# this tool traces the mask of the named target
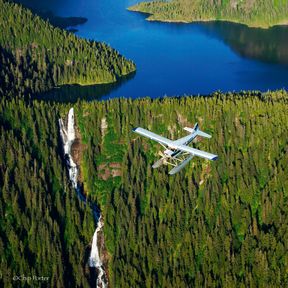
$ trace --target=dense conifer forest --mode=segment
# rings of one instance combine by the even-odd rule
[[[39,92],[53,87],[57,85],[77,83],[78,84],[94,84],[115,82],[120,77],[135,71],[135,65],[132,61],[128,61],[115,50],[103,43],[78,38],[73,34],[50,25],[49,22],[43,20],[38,16],[33,15],[31,11],[17,4],[10,3],[4,0],[0,0],[0,9],[1,13],[0,22],[0,65],[5,68],[0,70],[1,84],[1,90],[6,89],[4,93],[10,93],[12,89],[22,90],[22,93]]]
[[[59,57],[64,57],[72,53],[76,55],[74,43],[78,43],[84,52],[104,54],[95,48],[98,45],[116,57],[116,61],[129,65],[127,61],[113,50],[100,43],[79,40],[75,37],[61,30],[56,29],[19,6],[0,1],[1,10],[0,87],[0,224],[0,252],[1,256],[0,269],[0,287],[90,287],[91,281],[88,265],[89,248],[95,225],[91,209],[85,206],[77,197],[74,190],[69,183],[60,145],[58,121],[60,115],[61,107],[43,102],[30,102],[25,96],[37,91],[44,91],[64,81],[64,77],[72,76],[83,77],[79,71],[70,71],[66,76],[60,74],[56,77],[48,66],[62,69],[61,60],[56,54],[50,53],[53,43],[49,43],[51,36],[55,40],[63,40],[68,37],[64,46],[65,53],[58,53]],[[49,280],[37,281],[28,278],[34,276],[45,277]],[[29,40],[31,36],[35,38],[34,47],[29,47]],[[92,64],[96,70],[97,63]],[[36,30],[32,28],[35,24]]]
[[[90,208],[86,208],[76,195],[74,189],[70,187],[60,147],[58,120],[60,108],[41,102],[26,103],[22,100],[9,100],[1,99],[0,104],[0,224],[0,252],[1,256],[0,269],[1,273],[0,282],[0,287],[89,287],[89,272],[87,261],[89,254],[89,246],[95,225]],[[13,277],[23,275],[27,277],[34,275],[49,277],[48,281],[16,281]]]
[[[169,98],[152,100],[148,98],[134,101],[126,99],[77,104],[77,117],[83,140],[86,146],[82,167],[87,190],[101,206],[104,213],[106,245],[111,255],[110,266],[110,276],[112,287],[284,287],[288,285],[287,271],[288,255],[287,195],[288,191],[288,122],[287,115],[288,95],[284,90],[264,94],[247,92],[226,95],[218,93],[209,97],[193,97]],[[166,166],[155,170],[150,167],[159,157],[157,153],[161,146],[132,133],[130,129],[139,125],[169,138],[176,138],[188,134],[181,128],[185,126],[192,127],[195,122],[199,123],[201,128],[214,136],[210,141],[202,139],[195,146],[219,155],[219,159],[213,163],[196,157],[187,168],[174,176],[169,176]]]
[[[0,287],[89,287],[93,286],[88,264],[91,240],[96,225],[90,208],[85,206],[77,197],[69,182],[60,142],[58,122],[60,111],[67,107],[29,100],[26,96],[32,93],[46,90],[56,85],[73,82],[81,83],[114,81],[135,69],[135,65],[104,44],[80,39],[64,31],[54,28],[49,24],[22,7],[0,0],[1,15],[0,20],[0,172]],[[32,276],[48,278],[47,280],[31,281]]]
[[[288,161],[287,146],[287,94],[284,90],[265,94],[249,93],[223,95],[218,93],[210,97],[193,97],[131,100],[127,99],[116,99],[104,102],[79,102],[75,105],[77,125],[81,132],[84,151],[81,167],[85,190],[102,209],[105,223],[105,243],[110,255],[109,272],[111,287],[226,287],[237,286],[282,287],[287,285],[287,221]],[[34,101],[28,104],[22,100],[2,100],[0,107],[1,138],[0,169],[1,196],[0,201],[1,223],[0,227],[1,239],[0,245],[2,277],[0,283],[7,287],[13,287],[12,275],[48,275],[51,287],[89,286],[89,276],[87,262],[89,247],[95,226],[90,209],[84,207],[67,181],[67,175],[61,156],[57,119],[68,112],[69,105],[55,105]],[[131,128],[140,125],[171,138],[185,135],[181,126],[192,126],[197,120],[203,129],[213,135],[212,141],[199,141],[196,147],[218,154],[220,158],[214,163],[195,158],[187,168],[174,177],[168,176],[166,166],[154,171],[151,166],[157,158],[158,145],[132,134]],[[16,282],[24,287],[26,282]],[[47,287],[46,281],[42,286]]]
[[[205,97],[191,97],[152,99],[116,99],[99,102],[78,101],[75,106],[77,128],[81,134],[83,154],[81,161],[81,176],[85,191],[101,208],[104,220],[105,243],[109,254],[109,282],[112,287],[286,287],[288,283],[288,214],[287,206],[288,194],[288,121],[287,117],[288,94],[282,90],[268,93],[250,92],[222,94],[218,93]],[[34,49],[28,48],[24,58],[16,51],[30,42],[25,37],[18,44],[15,36],[9,40],[2,20],[1,33],[0,134],[0,287],[92,287],[91,278],[87,264],[92,236],[96,226],[90,208],[78,199],[74,190],[70,185],[60,145],[58,119],[66,115],[70,108],[70,104],[59,104],[23,99],[23,95],[45,90],[57,83],[61,83],[68,75],[55,79],[46,74],[42,64],[36,65],[37,61],[45,58],[32,58]],[[215,163],[196,158],[180,173],[174,176],[168,176],[166,166],[153,170],[150,166],[157,160],[159,145],[132,133],[132,127],[141,126],[172,139],[185,135],[182,126],[192,126],[197,121],[202,129],[213,136],[211,140],[200,139],[194,146],[220,155]],[[48,25],[47,35],[43,33],[41,40],[65,34],[67,53],[75,53],[75,42],[93,46],[102,44],[79,40],[74,36],[54,28],[36,16],[34,25]],[[0,0],[5,15],[17,19],[18,15],[8,14],[14,9],[24,17],[34,17],[30,12],[16,5],[7,4]],[[34,282],[12,280],[17,275],[49,277],[47,281]],[[60,54],[54,60],[60,68],[65,54]],[[52,45],[44,56],[51,57]],[[20,33],[19,27],[13,33]]]
[[[153,21],[176,22],[191,22],[198,21],[223,20],[241,23],[254,27],[261,27],[265,28],[276,25],[287,24],[288,19],[287,15],[288,11],[288,0],[255,0],[257,1],[247,0],[238,1],[232,0],[219,1],[203,0],[164,0],[162,1],[154,1],[142,2],[129,8],[129,10],[152,14],[146,19]]]

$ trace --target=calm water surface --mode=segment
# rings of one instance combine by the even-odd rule
[[[82,97],[90,99],[96,97],[108,98],[117,97],[130,97],[134,98],[148,96],[152,97],[171,96],[189,94],[206,94],[219,90],[223,91],[258,90],[265,91],[269,89],[287,88],[288,70],[288,27],[275,27],[269,30],[248,28],[243,25],[221,22],[185,24],[158,23],[145,21],[144,15],[127,11],[126,8],[137,2],[136,0],[77,0],[69,0],[54,5],[51,9],[60,16],[82,16],[88,18],[88,22],[78,27],[78,36],[99,41],[103,41],[115,48],[122,54],[136,63],[138,72],[116,85],[101,85],[85,88],[66,87],[55,90],[51,97]]]

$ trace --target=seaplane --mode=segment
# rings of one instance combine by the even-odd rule
[[[212,136],[200,130],[197,122],[193,128],[186,127],[182,128],[190,134],[177,140],[171,140],[167,138],[163,137],[143,128],[139,127],[132,129],[132,131],[142,136],[146,137],[159,143],[165,149],[164,152],[160,151],[159,154],[162,157],[152,165],[152,168],[157,168],[163,165],[170,165],[174,168],[168,172],[171,175],[175,174],[184,168],[194,156],[196,156],[210,160],[217,161],[218,156],[204,151],[193,148],[188,145],[198,136],[206,138],[210,138]]]

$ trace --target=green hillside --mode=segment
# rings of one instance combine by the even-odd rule
[[[77,106],[77,117],[83,140],[87,148],[84,154],[82,169],[87,190],[101,206],[105,218],[105,243],[111,255],[110,266],[110,277],[113,287],[284,287],[288,285],[287,270],[288,266],[288,221],[288,149],[288,120],[287,116],[288,94],[284,90],[262,94],[246,92],[241,94],[216,94],[211,97],[185,97],[152,100],[148,98],[134,101],[124,99],[105,102],[82,103]],[[219,160],[211,162],[196,158],[185,169],[175,176],[169,176],[165,167],[154,170],[150,167],[159,157],[157,152],[163,148],[153,142],[132,133],[131,128],[138,126],[147,128],[166,137],[175,138],[186,135],[183,126],[191,126],[197,121],[203,130],[213,135],[212,139],[199,142],[196,147],[219,155]]]
[[[15,89],[25,91],[38,92],[46,90],[56,85],[77,83],[80,84],[94,84],[115,82],[120,77],[128,74],[135,70],[135,64],[127,60],[115,50],[105,44],[78,38],[73,34],[52,26],[46,21],[35,15],[30,11],[17,4],[10,3],[4,0],[0,0],[0,9],[1,13],[0,22],[0,65],[9,71],[0,70],[1,90],[3,86],[8,88],[5,92],[10,93],[11,89]]]
[[[176,22],[190,22],[201,21],[222,20],[236,22],[246,24],[253,27],[261,27],[265,28],[276,25],[288,24],[288,0],[241,0],[243,1],[235,0],[216,1],[204,0],[176,0],[166,1],[162,1],[142,2],[129,8],[129,10],[151,14],[147,19],[153,21]]]
[[[64,161],[61,156],[61,152],[58,122],[61,108],[38,102],[28,105],[21,100],[8,101],[3,99],[0,102],[0,252],[1,256],[0,269],[0,287],[89,287],[89,272],[87,263],[89,248],[95,225],[91,210],[85,207],[77,197],[74,189],[70,187]],[[24,280],[14,280],[13,276],[23,276],[27,277],[42,276],[49,277],[46,281]]]
[[[81,170],[85,190],[95,202],[100,204],[104,219],[105,244],[109,252],[109,279],[112,287],[230,287],[284,287],[288,285],[287,272],[288,227],[287,218],[288,167],[287,116],[288,94],[284,90],[262,94],[246,92],[241,94],[215,94],[210,97],[192,97],[136,100],[118,99],[102,102],[78,102],[75,106],[77,126],[80,130],[84,149]],[[66,114],[71,105],[57,105],[34,101],[28,104],[21,100],[2,100],[0,104],[0,219],[1,287],[13,287],[12,275],[44,275],[49,277],[48,286],[59,287],[89,287],[89,271],[87,265],[90,245],[95,226],[90,209],[86,210],[68,183],[67,173],[61,158],[57,118]],[[174,176],[169,176],[167,166],[154,170],[150,167],[157,159],[160,145],[131,133],[132,127],[141,126],[171,138],[187,135],[182,126],[192,126],[197,120],[202,129],[213,135],[212,139],[199,141],[195,146],[219,155],[219,160],[211,162],[196,158],[182,171]],[[18,287],[27,287],[26,282],[17,282]],[[41,287],[48,287],[45,281]]]

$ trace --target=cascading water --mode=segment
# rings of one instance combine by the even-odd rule
[[[75,139],[74,118],[74,109],[72,108],[69,110],[67,124],[67,130],[65,127],[62,119],[59,119],[60,134],[63,143],[64,155],[68,169],[69,173],[69,178],[72,183],[73,186],[76,190],[78,187],[77,179],[78,175],[78,171],[76,163],[73,160],[71,154],[71,148],[73,143]]]
[[[98,232],[100,232],[103,226],[103,221],[102,223],[101,215],[98,221],[96,230],[93,236],[91,252],[89,260],[89,265],[90,267],[94,267],[98,269],[98,276],[96,282],[96,287],[100,287],[105,288],[107,287],[107,279],[105,271],[103,268],[103,265],[101,260],[99,256],[98,241]]]
[[[73,160],[71,153],[71,149],[72,145],[76,138],[75,133],[74,114],[74,110],[72,107],[69,111],[68,116],[66,128],[62,119],[59,119],[60,134],[63,144],[64,156],[68,170],[69,174],[69,178],[77,194],[81,201],[87,204],[87,200],[78,182],[78,171],[77,164]],[[96,288],[104,288],[108,287],[108,282],[106,273],[99,255],[98,242],[98,233],[102,230],[103,226],[103,222],[101,216],[99,208],[94,204],[90,204],[96,221],[97,221],[97,227],[93,237],[91,251],[89,259],[89,266],[96,268],[98,273],[96,281]]]

